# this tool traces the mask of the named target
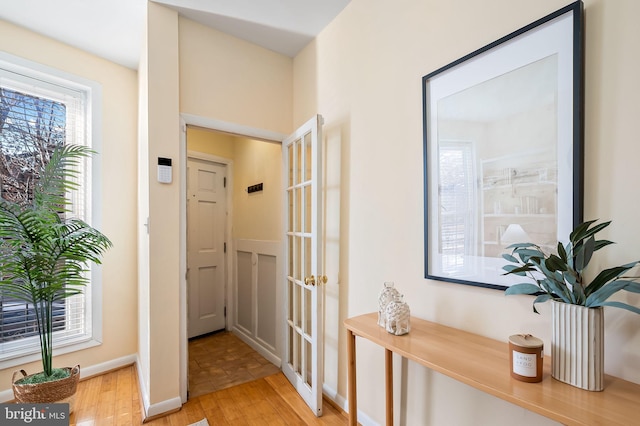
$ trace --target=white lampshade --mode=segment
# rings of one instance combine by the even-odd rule
[[[501,242],[510,244],[515,243],[525,243],[530,242],[530,238],[521,225],[517,224],[510,224],[505,231],[501,238]]]

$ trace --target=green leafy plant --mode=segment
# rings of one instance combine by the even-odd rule
[[[80,186],[73,180],[78,173],[77,164],[94,153],[86,147],[69,145],[55,149],[49,161],[39,173],[39,177],[33,189],[33,196],[26,202],[13,202],[0,199],[0,289],[3,295],[24,301],[34,308],[37,329],[39,334],[43,372],[46,377],[51,377],[54,371],[52,367],[53,331],[53,308],[55,303],[80,293],[89,282],[88,272],[90,262],[99,263],[102,255],[113,244],[106,236],[78,218],[66,218],[70,203],[66,195]]]
[[[640,294],[640,284],[633,280],[638,277],[626,277],[625,273],[636,266],[640,261],[636,261],[600,271],[591,282],[586,282],[583,274],[595,252],[613,243],[608,240],[595,240],[596,233],[607,227],[611,222],[604,222],[596,225],[594,220],[582,223],[571,232],[569,242],[565,245],[558,241],[557,253],[544,253],[538,245],[530,243],[515,243],[506,248],[513,250],[508,254],[503,254],[503,258],[512,264],[503,267],[507,274],[513,274],[530,278],[534,283],[522,283],[513,285],[505,291],[506,295],[522,294],[537,295],[533,303],[533,312],[538,313],[535,304],[550,300],[589,307],[610,306],[624,309],[640,314],[640,308],[621,302],[607,300],[614,294],[622,290]]]

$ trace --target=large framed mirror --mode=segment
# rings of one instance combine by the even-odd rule
[[[424,76],[422,81],[423,99],[425,219],[425,278],[502,289],[521,281],[518,276],[504,275],[502,268],[506,263],[502,256],[509,244],[532,241],[548,251],[554,251],[558,241],[566,242],[572,229],[583,220],[583,4],[578,1]]]

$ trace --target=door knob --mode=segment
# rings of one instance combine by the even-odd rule
[[[305,277],[304,282],[307,285],[315,286],[316,284],[316,277],[312,275],[308,277]],[[318,285],[325,284],[326,284],[328,280],[326,276],[325,275],[321,275],[317,277],[318,281]]]

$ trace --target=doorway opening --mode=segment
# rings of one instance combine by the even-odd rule
[[[186,280],[187,320],[185,344],[189,397],[241,383],[243,379],[250,380],[273,370],[280,371],[281,336],[281,321],[280,280],[282,256],[282,219],[281,144],[195,125],[186,125],[185,129],[186,173]],[[196,194],[192,184],[201,180],[207,197],[215,188],[224,189],[225,194],[218,203]],[[201,320],[219,320],[212,312],[224,314],[221,323],[191,326]],[[212,289],[221,275],[223,282],[221,289]],[[216,260],[200,258],[213,257],[213,252],[222,257]],[[220,358],[227,358],[228,363],[220,364]],[[200,250],[217,245],[219,249]],[[201,207],[194,209],[191,204],[197,204]]]

